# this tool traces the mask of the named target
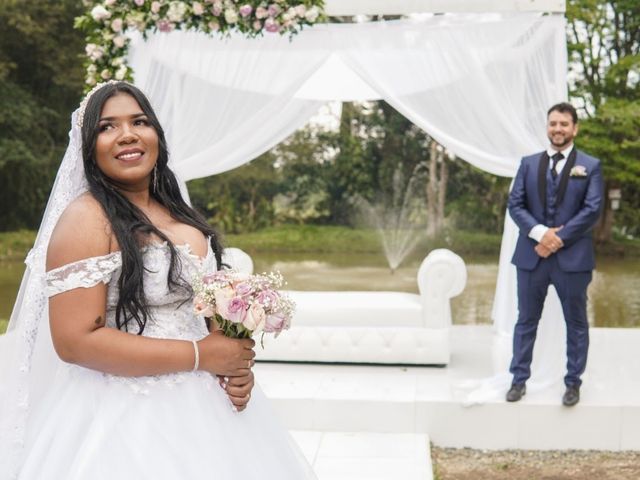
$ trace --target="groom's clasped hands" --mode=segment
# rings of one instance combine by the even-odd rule
[[[562,226],[558,227],[553,227],[548,229],[543,236],[540,241],[535,248],[536,253],[541,257],[546,258],[557,251],[564,246],[562,239],[556,233],[564,227]]]

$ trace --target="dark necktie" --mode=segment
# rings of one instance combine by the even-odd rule
[[[564,158],[563,154],[559,152],[557,152],[551,157],[552,159],[551,174],[554,179],[557,177],[557,173],[556,169],[558,162]]]

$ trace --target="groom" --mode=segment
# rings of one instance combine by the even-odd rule
[[[522,158],[508,201],[509,213],[519,228],[519,236],[512,262],[517,268],[518,317],[513,336],[513,354],[510,370],[513,376],[512,385],[506,396],[507,402],[519,401],[526,392],[525,384],[529,377],[536,331],[549,285],[554,285],[561,302],[567,331],[567,372],[564,380],[566,388],[562,401],[565,406],[572,406],[578,403],[582,375],[586,365],[589,339],[586,309],[587,287],[591,280],[594,266],[594,254],[591,230],[598,220],[603,199],[603,183],[599,160],[577,150],[572,143],[579,130],[576,109],[570,103],[560,103],[548,109],[547,132],[550,144],[546,151]]]

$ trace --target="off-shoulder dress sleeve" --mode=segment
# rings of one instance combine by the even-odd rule
[[[103,256],[86,258],[51,270],[46,273],[46,295],[50,297],[77,288],[89,288],[101,283],[108,283],[114,271],[121,266],[121,256],[120,252],[113,252]]]

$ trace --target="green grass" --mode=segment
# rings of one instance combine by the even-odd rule
[[[356,251],[364,253],[371,252],[379,252],[381,247],[380,241],[375,231],[370,229],[356,229],[339,226],[292,225],[284,225],[277,227],[272,227],[255,232],[224,235],[224,244],[240,248],[248,252],[278,252],[295,253],[318,252],[326,253],[333,252],[345,252]]]
[[[8,324],[8,320],[2,319],[0,319],[0,334],[6,333],[4,332],[6,331]]]
[[[259,252],[300,253],[378,253],[382,251],[382,243],[377,231],[370,229],[360,229],[338,226],[292,225],[285,225],[278,227],[273,227],[255,232],[225,236],[224,241],[225,245],[241,248],[251,254]],[[415,249],[414,254],[424,256],[427,252],[436,248],[448,248],[458,253],[465,254],[498,254],[502,235],[459,231],[450,231],[431,239],[422,238]]]
[[[19,231],[5,232],[0,232],[0,261],[7,260],[23,260],[28,252],[33,246],[37,232],[30,230],[17,230]]]
[[[240,248],[251,254],[258,253],[378,253],[382,250],[380,237],[374,229],[354,228],[338,226],[304,225],[281,225],[254,232],[224,235],[224,244]],[[499,255],[502,234],[493,234],[456,230],[448,230],[431,239],[422,238],[414,251],[414,256],[423,256],[435,248],[448,248],[461,255]],[[0,260],[23,260],[34,243],[36,232],[29,230],[20,230],[13,232],[0,232]],[[617,256],[640,257],[640,238],[632,240],[617,238],[612,243],[596,247],[597,255],[608,256]]]

